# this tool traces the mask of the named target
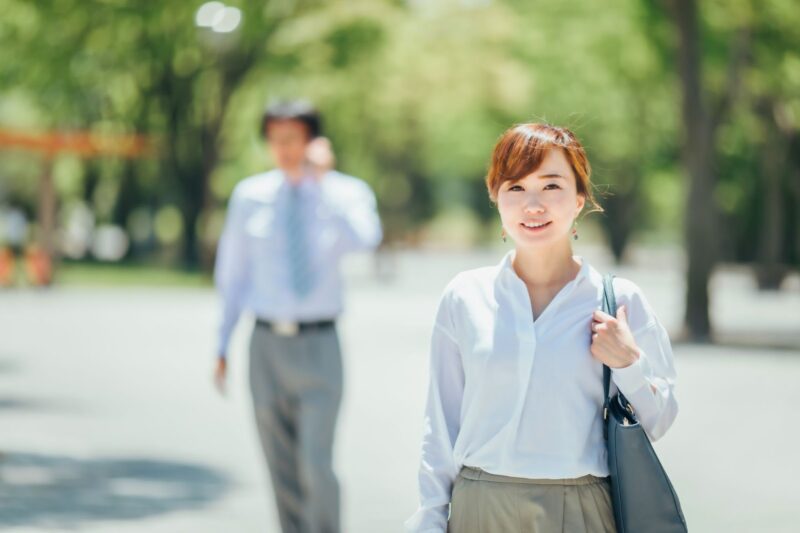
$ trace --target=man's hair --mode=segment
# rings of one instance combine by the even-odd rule
[[[260,133],[264,137],[266,137],[267,128],[270,122],[282,120],[295,120],[301,122],[307,126],[310,138],[312,139],[321,135],[321,118],[319,112],[310,102],[303,100],[295,100],[293,101],[284,101],[272,102],[267,105],[262,116]]]

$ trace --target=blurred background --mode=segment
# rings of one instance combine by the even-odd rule
[[[796,531],[797,418],[800,370],[800,7],[795,0],[625,0],[558,2],[503,0],[280,0],[260,1],[0,0],[0,481],[0,528],[23,531],[221,531],[277,531],[277,521],[251,418],[245,376],[248,324],[243,320],[234,341],[232,391],[224,400],[210,386],[219,306],[210,279],[228,197],[238,181],[272,166],[258,129],[266,101],[302,97],[318,104],[341,170],[366,180],[376,192],[386,237],[377,255],[353,257],[344,266],[350,289],[342,328],[347,374],[336,458],[343,489],[345,531],[395,531],[416,506],[415,481],[427,371],[427,344],[438,294],[450,278],[460,270],[498,262],[506,248],[483,181],[493,143],[511,123],[543,120],[572,128],[587,148],[603,213],[581,219],[575,250],[598,268],[631,278],[644,289],[675,341],[682,412],[673,430],[656,446],[681,496],[692,531]]]

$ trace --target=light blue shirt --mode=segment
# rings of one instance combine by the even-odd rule
[[[311,321],[333,319],[342,312],[342,282],[339,270],[340,259],[347,252],[375,249],[383,237],[373,192],[362,180],[334,171],[329,172],[320,180],[308,177],[298,185],[305,213],[309,261],[314,275],[313,287],[307,295],[298,298],[293,291],[287,245],[286,211],[291,184],[278,169],[247,178],[237,185],[230,199],[225,226],[218,246],[214,280],[223,300],[223,310],[219,333],[218,355],[225,356],[233,329],[243,311],[249,311],[259,318],[271,321]]]

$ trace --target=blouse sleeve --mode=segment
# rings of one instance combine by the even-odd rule
[[[451,316],[450,298],[446,292],[440,303],[431,340],[430,357],[430,378],[424,420],[421,461],[418,476],[420,502],[418,510],[405,524],[408,531],[417,532],[444,533],[446,530],[453,483],[458,473],[453,453],[455,443],[460,427],[460,415],[464,386],[464,372],[460,353],[455,338]]]
[[[623,289],[627,283],[630,290],[619,290],[620,295],[629,294],[618,300],[619,305],[625,304],[630,328],[640,352],[640,358],[630,366],[612,371],[613,381],[632,405],[643,428],[651,440],[655,441],[665,434],[676,418],[678,406],[674,391],[676,379],[676,373],[671,345],[667,332],[658,319],[639,288],[630,281],[619,279],[615,284],[619,283]]]

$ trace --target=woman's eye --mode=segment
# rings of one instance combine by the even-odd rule
[[[556,184],[552,183],[553,184],[548,184],[545,188],[546,191],[552,187],[554,189],[560,189],[561,187]]]
[[[514,185],[508,188],[509,191],[521,191],[524,189],[519,185]]]

